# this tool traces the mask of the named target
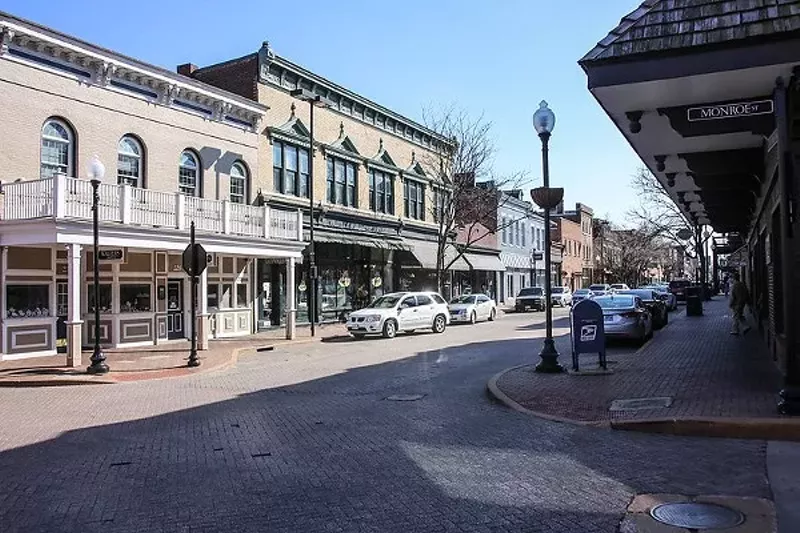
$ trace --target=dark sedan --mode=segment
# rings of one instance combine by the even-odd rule
[[[668,308],[665,301],[661,299],[656,291],[651,289],[631,289],[618,291],[615,294],[637,296],[651,313],[654,329],[660,329],[667,325],[669,315]]]
[[[681,302],[686,302],[686,290],[689,286],[691,284],[689,280],[673,280],[669,282],[669,291],[676,296],[677,301]]]

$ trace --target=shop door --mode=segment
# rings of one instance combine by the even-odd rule
[[[65,353],[67,350],[67,329],[66,322],[68,318],[68,285],[66,280],[57,280],[56,285],[56,296],[57,304],[56,313],[57,317],[56,328],[56,345],[59,353]]]
[[[169,339],[177,339],[185,337],[184,331],[183,308],[183,280],[169,280],[167,287],[167,331]]]

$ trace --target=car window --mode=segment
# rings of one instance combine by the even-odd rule
[[[518,296],[539,296],[543,294],[543,289],[539,287],[535,287],[531,288],[525,288],[519,291]]]
[[[447,303],[445,301],[440,295],[436,294],[431,294],[431,298],[437,303],[439,304],[443,304]]]
[[[403,308],[408,308],[416,306],[416,300],[414,296],[409,296],[405,298],[401,301],[400,307]]]
[[[380,297],[375,300],[368,306],[369,308],[384,309],[389,309],[395,307],[400,297],[399,295],[386,295]]]
[[[417,306],[421,306],[434,304],[433,303],[433,301],[430,297],[426,295],[418,295],[416,296],[417,300]]]
[[[475,303],[475,296],[471,295],[463,295],[452,299],[450,303],[455,304],[471,304]]]
[[[482,296],[478,296],[478,303],[485,303],[489,301],[490,300],[487,296],[481,295]]]
[[[552,294],[560,294],[564,292],[564,288],[562,287],[553,287],[551,290]]]

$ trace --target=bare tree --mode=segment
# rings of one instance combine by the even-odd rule
[[[648,232],[672,242],[676,245],[682,247],[687,254],[692,250],[696,250],[696,242],[694,229],[677,205],[655,176],[646,167],[640,167],[632,177],[631,186],[639,195],[639,204],[627,212],[628,219],[638,226],[647,228]],[[689,231],[692,236],[686,240],[679,239],[677,234],[682,228]]]
[[[432,152],[425,155],[422,164],[436,174],[441,187],[434,190],[434,200],[428,208],[429,214],[437,225],[437,255],[436,276],[437,286],[441,292],[445,274],[460,257],[476,244],[515,222],[509,219],[502,225],[497,218],[498,208],[509,198],[500,190],[518,188],[526,179],[525,172],[516,172],[506,176],[496,176],[493,169],[495,147],[491,134],[491,123],[485,120],[484,116],[472,117],[465,111],[454,106],[443,108],[429,108],[422,112],[426,126],[452,142],[436,144]],[[454,243],[458,234],[459,238],[458,247]]]
[[[659,268],[662,272],[670,268],[669,249],[672,242],[659,236],[659,230],[651,228],[646,225],[631,229],[622,229],[608,228],[604,237],[607,241],[606,246],[615,251],[608,255],[604,268],[608,268],[619,282],[623,282],[632,286],[638,286],[643,280],[644,275],[650,268]]]

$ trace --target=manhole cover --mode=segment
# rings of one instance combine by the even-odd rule
[[[741,512],[718,504],[691,502],[678,502],[661,504],[653,508],[650,514],[656,520],[662,523],[673,526],[700,530],[713,529],[723,529],[735,527],[742,524],[746,518]]]
[[[395,394],[397,395],[392,395],[386,398],[386,400],[391,401],[415,401],[421,399],[426,395],[422,394]]]
[[[651,398],[623,399],[613,400],[609,409],[611,411],[618,411],[639,410],[665,408],[671,407],[672,401],[672,397],[649,397]]]

